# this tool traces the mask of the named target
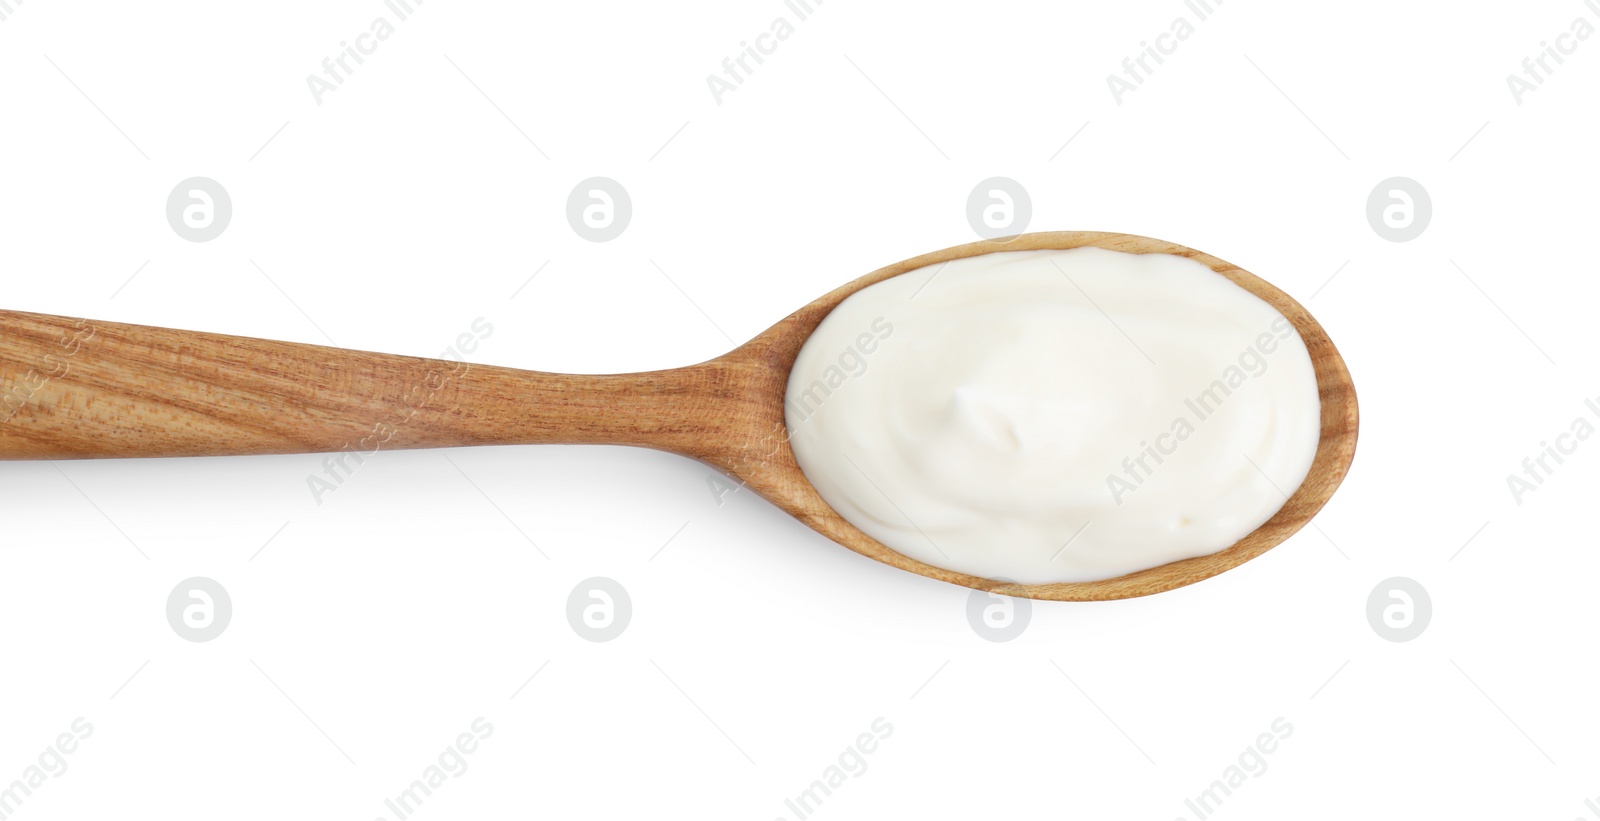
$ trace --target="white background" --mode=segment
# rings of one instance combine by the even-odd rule
[[[705,467],[664,454],[594,446],[380,453],[318,507],[305,486],[320,456],[0,464],[0,787],[22,773],[80,715],[95,731],[15,812],[30,820],[118,815],[373,818],[480,715],[496,729],[418,812],[422,816],[795,818],[786,804],[880,716],[895,730],[815,812],[819,818],[1008,816],[1174,818],[1280,716],[1294,731],[1216,811],[1217,818],[1591,817],[1583,800],[1597,796],[1593,503],[1600,443],[1586,443],[1519,506],[1505,481],[1600,395],[1594,372],[1595,113],[1600,37],[1585,41],[1519,106],[1504,79],[1591,8],[1566,0],[1487,10],[1448,4],[1228,2],[1118,106],[1104,79],[1187,10],[1181,3],[985,3],[981,10],[829,0],[719,106],[704,79],[788,9],[781,3],[543,4],[427,2],[318,106],[304,79],[387,9],[379,2],[131,3],[12,0],[0,34],[0,299],[5,308],[435,356],[481,316],[494,326],[473,361],[546,370],[611,373],[689,364],[721,354],[827,290],[887,263],[972,239],[964,202],[979,179],[1008,175],[1032,193],[1031,230],[1096,229],[1151,235],[1206,250],[1269,279],[1312,309],[1349,361],[1364,421],[1353,471],[1314,527],[1222,577],[1145,599],[1099,604],[1036,603],[1019,639],[991,644],[968,627],[967,591],[881,566],[826,541],[746,491],[717,502]],[[582,241],[565,221],[567,192],[594,174],[618,179],[633,197],[633,223],[610,243]],[[233,622],[208,644],[180,640],[163,616],[168,592],[191,575],[215,578],[232,594]],[[164,201],[179,180],[199,174],[227,187],[235,214],[218,240],[191,244],[167,226]],[[590,576],[613,577],[632,594],[633,623],[610,643],[582,641],[565,620],[567,594]],[[1435,213],[1420,239],[1392,244],[1368,226],[1365,200],[1378,181],[1398,174],[1427,187]],[[1386,642],[1366,621],[1367,594],[1392,575],[1414,578],[1432,594],[1433,622],[1416,641]]]

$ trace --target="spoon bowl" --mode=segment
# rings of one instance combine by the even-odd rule
[[[683,368],[634,374],[566,375],[0,310],[0,459],[56,459],[346,452],[355,460],[380,450],[501,444],[619,444],[667,450],[712,465],[834,542],[872,559],[940,581],[1006,595],[1061,601],[1107,600],[1147,595],[1201,581],[1260,555],[1302,528],[1336,491],[1354,456],[1358,418],[1355,392],[1346,367],[1324,330],[1300,304],[1264,280],[1215,257],[1176,244],[1132,235],[1092,232],[1047,232],[976,242],[918,256],[874,271],[817,299],[722,357]],[[1171,254],[1196,260],[1268,303],[1293,324],[1311,357],[1321,401],[1320,438],[1310,473],[1274,516],[1222,551],[1100,581],[1024,585],[948,571],[908,558],[858,530],[826,503],[803,473],[788,442],[784,405],[789,373],[803,345],[831,310],[860,289],[920,268],[997,251],[1063,250],[1086,246],[1139,254]]]
[[[1140,236],[1099,232],[1044,232],[966,244],[919,256],[876,270],[821,297],[727,355],[707,364],[726,368],[726,383],[743,387],[726,407],[725,430],[742,432],[743,442],[733,449],[687,453],[724,470],[806,525],[851,550],[891,566],[949,583],[1011,596],[1063,601],[1091,601],[1137,597],[1192,584],[1253,559],[1295,534],[1321,509],[1341,483],[1354,457],[1359,411],[1353,384],[1343,361],[1325,331],[1300,304],[1270,283],[1216,257],[1173,243]],[[832,309],[859,290],[898,275],[958,259],[1002,251],[1065,250],[1086,246],[1122,252],[1171,254],[1196,260],[1263,300],[1287,318],[1300,335],[1312,360],[1321,402],[1320,437],[1313,463],[1304,481],[1269,520],[1224,550],[1100,581],[1025,584],[982,578],[935,567],[897,553],[852,525],[825,502],[801,470],[788,443],[784,406],[788,375],[803,344]]]

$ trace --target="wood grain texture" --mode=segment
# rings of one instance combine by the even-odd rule
[[[1354,456],[1358,407],[1349,374],[1327,334],[1302,306],[1268,283],[1218,258],[1175,244],[1131,235],[1087,232],[1050,232],[968,244],[897,262],[832,291],[723,357],[681,369],[620,375],[565,375],[0,310],[0,459],[58,459],[333,452],[499,444],[622,444],[660,449],[700,460],[725,472],[820,533],[867,557],[941,581],[1011,595],[1054,600],[1104,600],[1152,594],[1202,580],[1256,557],[1302,528],[1340,485]],[[1308,477],[1270,521],[1221,552],[1098,582],[1014,585],[947,571],[904,557],[851,526],[820,497],[801,471],[788,444],[783,405],[788,374],[803,343],[831,309],[860,288],[924,266],[996,251],[1074,248],[1087,245],[1135,253],[1170,253],[1198,260],[1273,305],[1297,328],[1312,358],[1321,397],[1321,439]]]

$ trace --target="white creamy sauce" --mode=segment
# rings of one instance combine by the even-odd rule
[[[918,269],[862,289],[834,308],[804,345],[788,378],[786,413],[790,442],[801,467],[823,498],[844,518],[882,544],[926,564],[980,577],[1032,584],[1099,580],[1225,549],[1269,519],[1307,476],[1319,441],[1320,403],[1312,362],[1298,333],[1275,308],[1202,264],[1180,256],[1079,250],[998,252]]]

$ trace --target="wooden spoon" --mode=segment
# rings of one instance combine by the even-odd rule
[[[1274,286],[1222,260],[1176,244],[1132,235],[1054,231],[962,245],[892,264],[832,291],[723,357],[680,369],[617,375],[566,375],[0,310],[0,460],[350,452],[353,461],[377,450],[515,444],[620,444],[659,449],[695,458],[723,471],[820,533],[867,557],[938,580],[1008,595],[1067,601],[1104,600],[1153,594],[1202,580],[1254,558],[1297,532],[1328,500],[1349,469],[1357,438],[1357,402],[1349,373],[1327,334],[1302,306]],[[896,553],[848,523],[824,501],[803,474],[787,441],[784,407],[787,378],[800,348],[825,316],[845,298],[868,285],[929,265],[996,251],[1076,248],[1084,245],[1135,253],[1167,253],[1195,259],[1271,304],[1296,327],[1310,354],[1321,393],[1321,439],[1308,476],[1271,520],[1221,552],[1095,582],[1018,585],[939,569]]]

